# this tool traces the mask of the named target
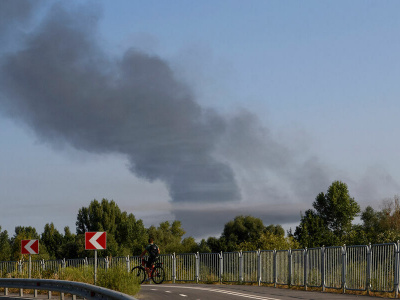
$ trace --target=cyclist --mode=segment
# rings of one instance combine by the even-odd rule
[[[154,242],[152,238],[149,238],[148,242],[149,242],[144,251],[141,253],[140,258],[142,258],[146,253],[147,252],[149,256],[149,257],[146,263],[145,268],[148,275],[148,281],[150,280],[152,267],[157,258],[160,253],[160,249],[159,248]]]

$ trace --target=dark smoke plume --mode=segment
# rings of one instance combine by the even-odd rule
[[[120,59],[113,59],[104,53],[98,42],[96,28],[98,16],[83,9],[68,11],[58,4],[53,7],[42,24],[32,32],[22,49],[2,57],[0,80],[2,94],[0,104],[2,110],[32,127],[40,139],[51,144],[67,143],[78,149],[99,153],[122,153],[129,159],[131,171],[147,180],[161,180],[167,184],[172,200],[176,202],[219,202],[240,200],[240,194],[232,170],[228,164],[216,160],[213,156],[216,143],[225,130],[226,122],[224,118],[212,110],[203,108],[195,101],[190,89],[176,80],[168,64],[160,58],[130,49]]]
[[[115,58],[106,53],[96,29],[100,11],[92,6],[67,9],[60,4],[53,6],[41,24],[30,30],[30,34],[18,48],[6,55],[0,56],[0,112],[29,126],[43,142],[59,147],[66,143],[77,149],[94,153],[116,153],[125,155],[134,174],[151,181],[160,180],[167,185],[173,204],[172,209],[177,219],[182,220],[185,229],[203,235],[216,226],[221,230],[223,224],[237,215],[249,214],[269,219],[269,222],[297,222],[300,216],[298,203],[311,203],[318,193],[325,190],[329,184],[327,173],[317,158],[309,159],[304,157],[306,153],[289,147],[265,128],[253,113],[243,110],[232,116],[223,115],[199,105],[189,87],[177,80],[167,62],[160,58],[132,49]],[[9,13],[3,13],[10,1],[0,2],[0,11],[14,24],[22,19],[22,11],[9,9]],[[15,28],[3,24],[0,33]],[[27,7],[25,15],[31,15],[32,7]],[[30,1],[14,2],[30,5]]]

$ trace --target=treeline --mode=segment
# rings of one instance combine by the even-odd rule
[[[229,251],[267,249],[292,249],[339,245],[345,244],[350,245],[394,242],[400,239],[400,205],[398,196],[384,201],[381,210],[376,211],[371,207],[367,207],[361,212],[360,207],[354,198],[350,197],[347,184],[335,180],[325,193],[318,194],[310,209],[301,215],[300,223],[293,233],[290,229],[286,235],[281,225],[264,225],[261,219],[250,216],[238,216],[224,225],[221,237],[210,237],[197,243],[193,237],[182,238],[185,234],[180,221],[166,222],[160,223],[158,227],[153,226],[146,228],[141,220],[137,220],[134,215],[121,211],[115,202],[104,199],[100,202],[94,199],[88,207],[82,207],[77,214],[76,233],[72,233],[69,227],[65,227],[64,232],[60,233],[52,223],[45,225],[43,232],[39,235],[34,227],[16,227],[14,235],[9,237],[8,232],[0,230],[0,261],[18,260],[22,258],[20,247],[22,239],[39,239],[39,254],[34,257],[38,259],[52,259],[89,257],[93,256],[93,251],[85,251],[84,240],[84,232],[89,231],[107,231],[107,249],[99,251],[98,256],[116,256],[139,255],[146,245],[149,237],[153,237],[164,253],[188,253],[199,252],[203,253]],[[354,218],[361,216],[361,224],[353,224]]]

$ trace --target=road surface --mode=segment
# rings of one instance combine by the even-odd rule
[[[217,285],[195,284],[163,284],[159,285],[151,284],[145,284],[141,286],[141,291],[135,297],[140,300],[229,300],[245,300],[249,299],[266,300],[327,300],[352,300],[385,299],[366,296],[316,292],[268,287],[258,286],[234,285]]]

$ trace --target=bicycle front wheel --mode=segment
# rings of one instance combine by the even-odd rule
[[[140,284],[144,282],[146,278],[146,272],[144,268],[139,266],[137,266],[133,268],[131,272],[137,279]]]
[[[152,278],[152,281],[157,284],[161,284],[164,281],[165,277],[165,272],[163,268],[159,266],[155,266],[151,274]]]

